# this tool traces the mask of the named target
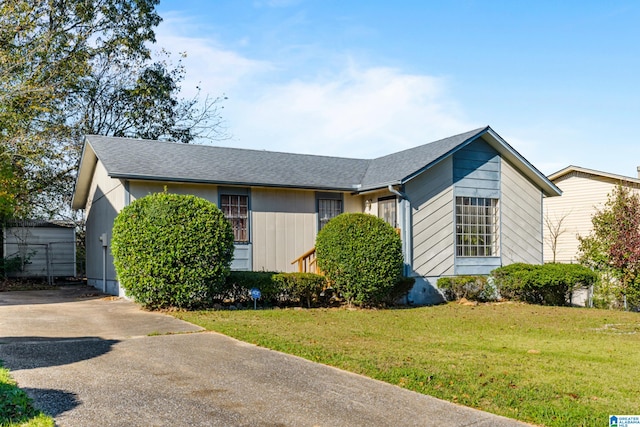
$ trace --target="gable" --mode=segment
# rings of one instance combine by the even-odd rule
[[[484,141],[483,139],[479,138],[456,152],[453,156],[453,180],[455,187],[455,192],[456,196],[467,196],[476,197],[499,198],[500,188],[501,159],[497,151]]]

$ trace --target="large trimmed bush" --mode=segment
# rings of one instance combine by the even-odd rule
[[[165,192],[146,196],[135,201],[121,211],[113,223],[112,252],[118,280],[128,295],[147,308],[154,309],[171,307],[188,308],[203,306],[210,302],[213,290],[225,282],[233,255],[233,234],[231,226],[220,210],[212,203],[204,199],[189,195],[169,194]]]
[[[568,305],[570,293],[577,288],[583,286],[592,286],[598,277],[591,269],[578,264],[552,264],[536,265],[520,263],[516,263],[495,269],[491,273],[502,297],[506,299],[522,301],[535,304],[561,306]]]
[[[400,237],[392,227],[380,218],[361,213],[344,213],[330,220],[318,234],[316,241],[317,264],[327,277],[337,292],[341,294],[348,303],[359,305],[376,305],[384,301],[402,277],[403,259]]]

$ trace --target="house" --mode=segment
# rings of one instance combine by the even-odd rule
[[[6,272],[6,277],[35,278],[46,278],[50,281],[57,277],[76,277],[76,243],[75,224],[72,222],[58,221],[21,220],[10,222],[4,225],[2,230],[3,242],[3,254],[6,259],[15,259],[18,263],[17,268]]]
[[[330,219],[343,212],[364,212],[379,216],[398,229],[402,239],[406,275],[416,277],[416,284],[408,296],[408,303],[425,304],[442,300],[436,285],[438,277],[468,274],[487,274],[494,268],[516,262],[543,263],[542,198],[560,195],[560,190],[516,151],[489,126],[374,159],[357,159],[172,143],[87,135],[71,207],[86,210],[87,283],[121,295],[108,248],[114,218],[121,209],[135,199],[165,189],[170,192],[196,195],[216,203],[232,223],[236,242],[233,270],[296,271],[292,262],[314,247],[316,234]]]
[[[578,236],[587,237],[592,230],[591,218],[598,210],[603,208],[609,196],[619,184],[635,192],[640,192],[640,167],[638,178],[625,176],[574,166],[569,166],[548,176],[549,180],[562,190],[562,197],[551,198],[544,201],[545,229],[545,239],[544,262],[578,263],[579,251],[579,241]]]

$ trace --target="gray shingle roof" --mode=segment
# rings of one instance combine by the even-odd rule
[[[180,182],[212,183],[226,185],[264,186],[344,191],[367,191],[404,183],[477,138],[481,136],[507,160],[513,164],[526,176],[539,186],[547,196],[561,195],[561,191],[488,126],[374,159],[358,159],[197,145],[192,145],[136,139],[87,135],[72,205],[75,210],[84,207],[89,189],[93,167],[98,159],[102,162],[109,176],[116,178]]]
[[[377,188],[391,184],[395,184],[403,182],[408,178],[446,156],[466,142],[470,142],[475,137],[488,128],[480,128],[468,132],[443,139],[423,145],[388,155],[373,160],[370,165],[362,181],[362,190]]]
[[[358,159],[277,152],[163,142],[147,140],[89,135],[87,140],[111,177],[150,179],[168,181],[252,185],[340,190],[351,190],[379,188],[391,184],[396,184],[449,153],[464,142],[482,132],[483,128],[375,159]]]
[[[298,154],[220,147],[163,142],[134,139],[97,136],[87,136],[87,140],[111,177],[150,179],[168,181],[255,185],[342,190],[354,190],[361,181],[369,164],[368,160]]]

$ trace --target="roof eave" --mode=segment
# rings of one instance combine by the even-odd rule
[[[513,164],[526,176],[540,188],[545,196],[550,197],[560,196],[562,192],[557,186],[506,142],[503,138],[492,129],[489,126],[484,133],[492,137],[487,141],[501,156],[509,161]]]
[[[277,188],[284,188],[308,190],[336,191],[347,192],[359,191],[356,186],[326,186],[309,184],[295,185],[272,183],[256,182],[234,181],[196,179],[160,176],[145,175],[113,172],[108,174],[110,178],[144,181],[151,181],[171,183],[211,184],[213,185],[234,186],[254,187]]]
[[[77,175],[71,204],[72,209],[76,210],[85,208],[91,183],[91,179],[98,159],[96,154],[85,136],[84,140],[84,144]]]

